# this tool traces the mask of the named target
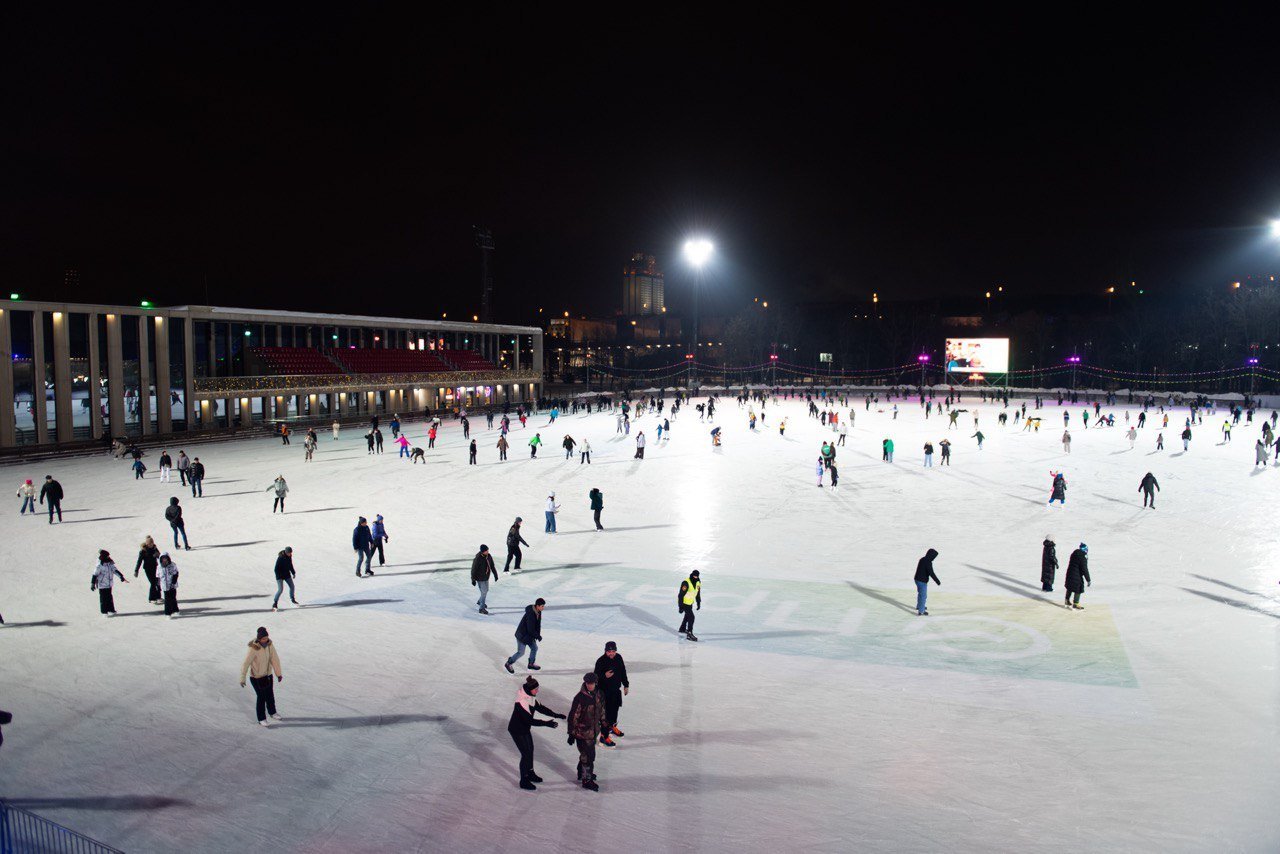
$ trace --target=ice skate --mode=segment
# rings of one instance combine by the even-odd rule
[[[616,725],[612,726],[610,731],[612,735],[619,737],[624,737],[625,733],[623,733]]]
[[[614,748],[618,745],[611,738],[607,733],[599,738],[599,742],[606,747]]]
[[[698,641],[698,639],[691,631],[686,634],[686,638],[691,641]]]
[[[522,779],[519,784],[521,789],[532,791],[536,790],[536,786],[528,779]]]
[[[266,720],[258,721],[258,725],[265,728],[270,726],[270,722]]]
[[[599,787],[594,779],[583,780],[582,787],[586,789],[593,791],[599,791]]]
[[[505,662],[504,666],[507,672],[514,675],[514,668],[510,662]]]
[[[538,671],[536,670],[541,670],[541,666],[530,662],[527,666],[529,670]]]
[[[273,719],[279,721],[283,720],[283,718],[277,713],[273,713],[269,716]]]
[[[544,782],[543,778],[542,778],[534,772],[531,771],[527,776],[528,780],[534,783],[539,784]]]

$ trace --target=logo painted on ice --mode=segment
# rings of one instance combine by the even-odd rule
[[[929,645],[932,650],[978,659],[1003,660],[1027,658],[1049,652],[1052,645],[1043,633],[1019,623],[993,617],[938,616],[930,618],[928,622],[915,622],[908,625],[904,632],[911,641]],[[960,627],[974,623],[999,628],[965,629]],[[952,643],[955,641],[978,641],[978,643]],[[992,644],[1004,647],[1003,649],[990,648]]]

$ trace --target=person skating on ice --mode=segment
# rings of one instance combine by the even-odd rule
[[[629,695],[629,681],[625,662],[617,650],[616,642],[610,641],[605,644],[604,653],[596,661],[594,671],[604,703],[604,719],[601,731],[601,741],[610,747],[614,746],[611,736],[623,737],[625,735],[618,727],[619,710],[625,695]]]
[[[372,540],[370,554],[370,565],[373,553],[377,553],[380,568],[385,565],[385,559],[384,544],[389,542],[389,535],[387,532],[383,516],[377,513],[371,529]]]
[[[117,578],[125,584],[129,583],[126,577],[118,570],[107,550],[99,550],[98,563],[91,577],[91,591],[95,590],[99,593],[100,605],[100,611],[103,615],[111,616],[116,613],[113,596],[113,588],[114,582]]]
[[[1041,573],[1042,591],[1052,592],[1057,570],[1059,565],[1056,553],[1056,545],[1051,536],[1046,534],[1043,544],[1042,553],[1042,569]]]
[[[817,487],[822,488],[824,485],[823,481],[825,469],[824,457],[820,456],[817,459],[815,467],[816,481]]]
[[[135,578],[139,577],[139,569],[145,570],[149,583],[148,604],[162,604],[162,598],[158,575],[160,552],[152,537],[148,535],[141,544],[135,568]]]
[[[591,464],[591,447],[588,439],[584,439],[579,448],[580,456],[580,464]]]
[[[1071,436],[1068,430],[1064,430],[1062,441],[1063,451],[1069,455],[1071,452]]]
[[[517,693],[516,699],[507,729],[520,753],[519,770],[519,788],[531,791],[536,789],[535,783],[543,782],[542,778],[535,773],[533,765],[534,755],[534,745],[531,733],[531,726],[544,726],[555,729],[558,725],[556,718],[565,719],[565,715],[558,714],[536,700],[540,684],[531,674]],[[535,712],[554,719],[545,721],[534,718]]]
[[[174,545],[175,549],[179,547],[179,536],[181,536],[183,547],[187,550],[191,550],[185,529],[185,522],[179,500],[176,496],[170,498],[170,502],[164,513],[165,519],[169,522],[174,539]]]
[[[545,529],[544,533],[557,533],[556,520],[556,516],[561,506],[555,502],[555,493],[551,492],[548,497],[545,512]]]
[[[1048,503],[1050,507],[1055,500],[1065,505],[1065,494],[1067,486],[1064,474],[1060,471],[1050,471],[1052,479],[1051,496]]]
[[[160,586],[162,591],[165,616],[173,620],[179,613],[177,597],[179,571],[177,566],[172,560],[169,554],[165,552],[159,557],[160,571]]]
[[[1069,559],[1065,582],[1066,597],[1064,603],[1065,607],[1080,610],[1084,609],[1079,603],[1080,597],[1083,593],[1086,585],[1091,586],[1091,580],[1087,563],[1088,546],[1082,542],[1077,550],[1073,551]],[[1074,605],[1072,600],[1074,595]]]
[[[1142,479],[1139,486],[1139,491],[1143,493],[1143,506],[1147,507],[1149,501],[1149,506],[1154,509],[1155,492],[1159,491],[1160,488],[1157,480],[1151,472],[1147,472]]]
[[[520,545],[528,546],[521,533],[522,517],[516,517],[508,532],[506,539],[507,555],[503,572],[509,572],[514,558],[515,570],[521,569],[522,553]]]
[[[274,491],[275,496],[273,502],[273,514],[278,511],[284,514],[285,510],[285,499],[289,491],[288,485],[282,473],[280,474],[271,485],[267,487],[265,491],[270,492]]]
[[[603,494],[599,489],[593,487],[589,493],[590,508],[593,512],[593,516],[597,532],[605,530],[600,519],[603,506]]]
[[[517,650],[508,658],[504,664],[505,669],[510,673],[514,673],[513,663],[523,657],[527,647],[529,654],[529,659],[527,664],[528,670],[540,670],[541,668],[535,661],[538,650],[538,643],[542,640],[541,631],[541,616],[546,603],[540,596],[532,605],[528,605],[515,632],[515,637],[517,641]]]
[[[694,610],[700,610],[701,605],[700,588],[700,573],[697,569],[690,573],[688,578],[682,581],[677,596],[678,611],[682,614],[682,620],[678,632],[683,634],[689,641],[698,641],[697,637],[692,633],[695,620]]]
[[[265,727],[270,726],[266,716],[278,721],[283,719],[277,712],[273,685],[271,677],[274,671],[277,683],[283,681],[281,665],[277,650],[265,627],[258,627],[255,639],[249,642],[248,651],[242,663],[240,678],[240,686],[245,688],[247,675],[255,693],[256,703],[255,709],[258,725]]]
[[[357,557],[357,564],[355,572],[356,577],[365,577],[373,575],[372,568],[373,536],[368,524],[366,517],[360,516],[352,535],[352,545]],[[362,575],[362,566],[365,571]]]
[[[489,615],[487,608],[487,596],[491,575],[494,582],[498,581],[498,574],[487,544],[481,544],[478,553],[474,556],[471,568],[471,581],[473,586],[477,587],[480,595],[476,603],[479,613],[483,615]]]
[[[568,719],[569,743],[578,746],[579,760],[577,764],[577,777],[584,789],[599,791],[594,770],[597,737],[603,744],[605,740],[601,735],[604,719],[603,705],[598,688],[598,677],[593,671],[584,675],[580,690],[573,699]]]
[[[39,503],[43,506],[48,498],[48,508],[49,524],[53,524],[53,518],[56,511],[59,524],[62,520],[61,501],[64,497],[64,491],[62,485],[50,475],[48,474],[39,494]]]
[[[278,603],[286,584],[289,590],[290,600],[294,605],[300,605],[296,598],[296,593],[294,581],[296,574],[293,562],[293,550],[291,546],[287,546],[279,552],[274,567],[274,576],[277,583],[277,590],[272,605],[271,611],[278,611]]]
[[[29,510],[32,515],[36,515],[36,495],[34,486],[31,479],[26,479],[25,482],[18,487],[16,494],[22,501],[20,507],[20,515],[26,514]]]
[[[939,553],[931,547],[918,562],[914,576],[914,580],[917,591],[917,599],[916,608],[918,616],[928,616],[927,606],[928,583],[931,578],[940,587],[940,582],[933,568],[933,561]]]

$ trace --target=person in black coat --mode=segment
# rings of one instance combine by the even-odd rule
[[[930,579],[940,586],[940,581],[933,570],[933,561],[939,553],[933,549],[929,549],[924,557],[919,560],[914,577],[917,590],[917,604],[916,608],[918,615],[923,616],[928,615],[927,606],[927,599],[928,583]]]
[[[529,545],[523,538],[520,531],[523,517],[516,517],[506,537],[507,556],[503,572],[509,572],[514,557],[515,569],[519,570],[521,566],[522,554],[520,545]]]
[[[357,555],[357,565],[355,571],[356,577],[365,577],[373,575],[371,564],[373,553],[373,535],[366,518],[362,516],[358,518],[358,523],[353,531],[352,540],[353,549]],[[362,565],[365,571],[362,576]]]
[[[539,597],[534,604],[527,606],[515,633],[517,644],[517,651],[505,661],[504,667],[510,673],[514,673],[513,663],[523,656],[527,647],[529,651],[529,659],[527,667],[531,670],[537,670],[542,669],[535,662],[538,649],[538,642],[542,641],[541,630],[541,614],[546,604],[544,599]]]
[[[1064,604],[1067,608],[1084,609],[1079,603],[1080,596],[1084,591],[1086,584],[1091,585],[1091,579],[1088,569],[1087,558],[1088,548],[1086,544],[1081,543],[1078,549],[1073,552],[1070,557],[1065,580],[1066,597]],[[1074,605],[1072,601],[1074,593]]]
[[[295,587],[293,579],[296,575],[292,559],[293,549],[289,546],[279,552],[274,569],[274,574],[277,581],[277,592],[273,601],[272,611],[277,611],[279,599],[283,592],[286,583],[289,589],[291,602],[296,605],[301,604],[297,601]]]
[[[1043,545],[1042,556],[1042,571],[1041,578],[1043,591],[1052,592],[1057,570],[1059,565],[1056,555],[1056,545],[1049,535],[1046,535]]]
[[[60,524],[62,520],[62,514],[60,503],[64,496],[63,486],[50,475],[47,475],[39,496],[39,502],[44,505],[47,497],[48,501],[49,524],[53,524],[53,518],[56,511]]]
[[[490,576],[496,583],[498,576],[492,556],[487,545],[481,544],[479,551],[474,557],[471,568],[471,579],[472,585],[478,587],[480,597],[477,602],[478,612],[483,615],[488,615],[487,604],[487,595],[489,588]]]
[[[179,535],[181,535],[183,545],[186,550],[191,550],[185,529],[185,523],[181,506],[177,497],[171,497],[169,506],[165,510],[164,516],[171,526],[174,538],[174,545],[175,549],[179,547]]]
[[[1139,491],[1143,493],[1144,507],[1150,506],[1154,510],[1154,493],[1160,489],[1158,482],[1152,473],[1147,472],[1140,483]]]
[[[148,598],[149,604],[161,604],[162,600],[157,574],[157,570],[160,554],[159,549],[149,535],[141,545],[137,561],[135,565],[135,579],[139,574],[139,570],[144,568],[150,585]]]
[[[605,653],[596,661],[594,669],[604,701],[605,718],[600,741],[610,747],[614,746],[611,736],[623,737],[624,733],[617,726],[619,710],[625,694],[629,694],[629,681],[625,663],[622,656],[617,652],[617,643],[609,640],[605,646]]]
[[[206,472],[205,466],[201,462],[199,457],[195,457],[190,466],[188,472],[188,481],[191,487],[193,497],[203,497],[203,482]]]
[[[535,773],[533,768],[534,746],[531,734],[531,726],[545,726],[555,729],[558,725],[556,720],[543,721],[535,718],[533,713],[537,712],[552,718],[565,719],[565,715],[556,713],[536,700],[539,686],[537,680],[531,675],[519,690],[507,728],[520,753],[519,771],[520,775],[520,788],[528,790],[536,790],[535,783],[543,782],[542,778]]]

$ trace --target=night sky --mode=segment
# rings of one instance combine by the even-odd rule
[[[34,298],[114,302],[205,303],[236,305],[429,317],[479,311],[479,273],[471,226],[488,224],[498,244],[496,319],[531,323],[538,309],[609,315],[620,307],[621,265],[635,248],[659,255],[673,311],[686,304],[690,278],[677,249],[691,232],[711,236],[719,250],[704,285],[713,309],[731,310],[757,295],[779,302],[973,295],[1001,283],[1012,293],[1099,293],[1107,284],[1136,279],[1161,294],[1280,269],[1280,254],[1264,228],[1280,211],[1280,104],[1275,45],[1262,21],[1231,19],[1123,22],[916,13],[915,17],[780,21],[740,14],[623,21],[606,13],[470,18],[320,17],[301,7],[295,12],[238,18],[40,18],[8,13],[0,201],[0,271],[6,287]],[[68,294],[61,284],[65,267],[80,270],[80,291]]]

